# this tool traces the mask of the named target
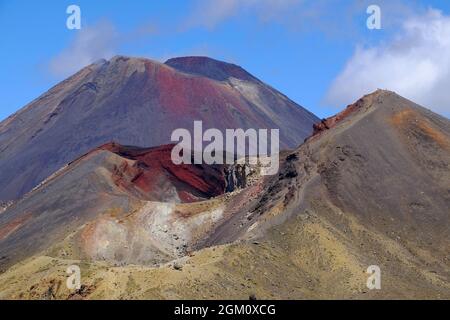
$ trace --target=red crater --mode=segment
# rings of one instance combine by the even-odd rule
[[[114,168],[112,176],[115,185],[131,193],[149,200],[160,201],[166,201],[171,199],[165,199],[169,196],[177,198],[182,202],[193,202],[209,198],[223,194],[226,186],[224,174],[224,169],[222,165],[201,165],[187,164],[175,165],[171,159],[171,151],[174,145],[168,145],[152,148],[141,148],[125,146],[115,143],[107,143],[96,150],[106,150],[114,153],[124,158],[122,164]]]

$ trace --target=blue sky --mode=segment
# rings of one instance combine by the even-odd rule
[[[450,82],[450,58],[442,58],[442,54],[450,57],[450,44],[444,39],[450,29],[450,1],[440,0],[421,1],[279,0],[267,0],[121,1],[92,0],[50,1],[0,0],[0,24],[2,48],[0,52],[0,83],[1,87],[0,120],[5,118],[81,67],[84,62],[119,54],[146,57],[162,61],[174,56],[193,55],[204,55],[238,64],[253,74],[321,117],[328,116],[343,108],[362,93],[376,86],[396,91],[445,115],[449,116],[450,96],[444,89]],[[369,30],[366,26],[367,6],[373,3],[379,5],[382,11],[382,30]],[[72,4],[80,5],[82,16],[82,30],[68,30],[66,26],[66,8]]]

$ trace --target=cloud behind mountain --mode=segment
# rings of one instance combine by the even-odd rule
[[[342,105],[357,98],[361,95],[379,88],[388,88],[397,92],[402,95],[423,105],[429,106],[433,111],[450,116],[450,93],[447,89],[450,84],[450,17],[437,10],[431,9],[424,15],[411,17],[405,20],[398,34],[390,40],[375,46],[365,47],[360,46],[356,48],[354,53],[342,71],[333,82],[326,97],[325,102],[335,106]]]

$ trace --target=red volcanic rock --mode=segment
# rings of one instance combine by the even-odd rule
[[[321,132],[332,128],[345,119],[353,113],[359,109],[359,107],[358,103],[354,103],[356,104],[348,105],[346,109],[339,113],[334,116],[321,120],[322,121],[313,125],[313,137]]]
[[[131,162],[124,161],[120,166],[114,168],[112,179],[116,185],[132,193],[139,192],[139,194],[150,200],[161,200],[161,196],[168,191],[167,186],[171,187],[176,191],[178,198],[181,202],[194,202],[201,199],[214,197],[224,193],[226,185],[224,174],[224,169],[222,165],[201,165],[187,164],[175,165],[171,159],[171,151],[174,145],[168,145],[152,148],[145,148],[129,147],[114,143],[108,143],[95,150],[106,150],[114,153],[126,159],[131,160]]]
[[[7,237],[16,230],[18,229],[30,219],[31,219],[31,213],[27,213],[23,215],[13,219],[13,220],[6,224],[0,227],[0,241]]]
[[[353,114],[362,108],[369,108],[372,104],[374,99],[379,99],[383,95],[390,94],[391,92],[386,90],[382,90],[378,89],[378,90],[374,92],[363,97],[354,103],[347,106],[344,110],[337,114],[331,117],[324,119],[320,122],[313,125],[313,133],[311,137],[318,135],[322,132],[330,129],[334,127],[350,117]]]

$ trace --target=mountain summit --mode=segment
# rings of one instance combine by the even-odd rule
[[[178,128],[193,129],[193,120],[202,120],[204,129],[213,128],[221,129],[254,128],[280,129],[280,146],[293,148],[299,144],[311,133],[313,124],[319,119],[277,91],[254,77],[239,66],[204,57],[191,57],[171,59],[164,64],[148,59],[117,56],[109,60],[101,60],[81,70],[0,123],[0,200],[11,200],[18,199],[59,168],[99,145],[113,141],[125,145],[149,147],[170,143],[171,132]]]
[[[165,64],[183,72],[203,76],[220,81],[224,81],[233,78],[246,81],[256,82],[260,82],[259,80],[239,66],[206,57],[192,56],[188,57],[173,58],[166,61]]]

